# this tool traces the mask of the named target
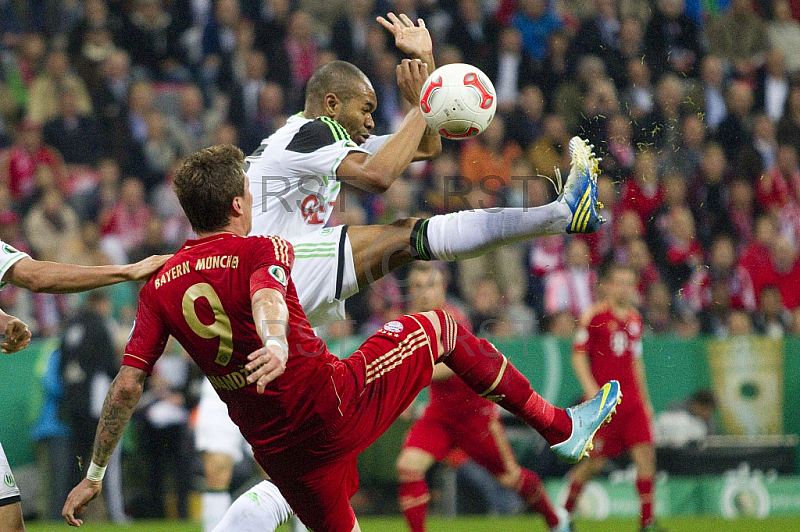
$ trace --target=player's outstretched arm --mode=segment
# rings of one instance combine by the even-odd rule
[[[35,260],[28,257],[21,259],[11,267],[3,277],[3,281],[35,292],[54,293],[68,293],[85,291],[127,281],[140,281],[146,279],[166,262],[170,255],[160,255],[149,257],[137,263],[125,265],[91,266],[83,266]]]
[[[352,152],[343,159],[336,172],[339,179],[370,192],[384,193],[405,170],[416,154],[421,141],[427,129],[427,124],[418,105],[415,104],[405,117],[398,130],[372,155],[360,152]],[[404,59],[397,68],[398,84],[405,99],[411,102],[415,102],[428,75],[427,65],[418,60]]]
[[[80,526],[83,522],[78,516],[85,510],[89,502],[95,498],[102,491],[102,478],[109,460],[121,437],[141,397],[147,373],[143,370],[127,366],[122,366],[108,392],[102,410],[95,438],[91,463],[87,470],[87,475],[70,493],[62,510],[62,515],[70,526]]]
[[[288,359],[288,344],[287,340],[288,326],[288,309],[283,294],[277,290],[270,288],[262,288],[252,295],[252,312],[257,331],[264,346],[248,355],[249,362],[245,367],[250,373],[247,378],[248,383],[257,383],[257,393],[263,393],[267,384],[282,374],[285,370]]]
[[[4,331],[5,340],[0,345],[0,350],[5,354],[15,353],[26,348],[31,340],[31,334],[27,325],[19,319],[0,310],[0,330]]]

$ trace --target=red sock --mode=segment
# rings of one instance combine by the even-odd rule
[[[572,514],[578,498],[585,484],[574,479],[573,478],[570,484],[568,495],[564,506],[567,511]]]
[[[654,520],[653,510],[654,496],[654,478],[645,478],[639,477],[636,481],[636,488],[639,494],[641,505],[641,527],[643,528],[652,524]]]
[[[553,527],[558,524],[558,517],[555,513],[554,509],[540,478],[534,473],[526,469],[522,469],[517,491],[526,502],[531,509],[543,515],[547,523],[548,527]]]
[[[424,479],[399,483],[399,503],[403,514],[409,526],[411,532],[424,532],[429,498],[427,485]]]
[[[571,435],[572,423],[565,410],[555,407],[546,401],[532,389],[529,382],[491,343],[484,339],[479,339],[442,311],[437,311],[442,322],[445,353],[451,352],[443,358],[443,362],[459,376],[466,384],[480,395],[497,403],[538,431],[552,445],[565,441]]]

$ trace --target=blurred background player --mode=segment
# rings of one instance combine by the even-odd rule
[[[633,270],[628,267],[615,264],[608,269],[602,284],[603,299],[582,316],[574,344],[572,362],[585,396],[591,396],[600,389],[599,383],[611,378],[618,380],[625,394],[625,400],[613,422],[601,428],[595,437],[595,453],[571,470],[569,490],[565,508],[572,514],[584,484],[602,470],[606,460],[628,452],[637,469],[636,487],[641,503],[641,530],[650,532],[662,530],[655,524],[654,505],[656,465],[652,425],[653,411],[645,378],[641,340],[643,325],[642,317],[633,305],[637,292],[637,279]]]
[[[459,448],[479,465],[485,468],[504,486],[515,490],[532,510],[543,515],[551,531],[569,532],[569,516],[564,508],[554,508],[539,477],[518,464],[506,436],[495,404],[477,395],[445,365],[439,364],[434,367],[430,391],[430,402],[423,414],[410,428],[397,461],[397,469],[399,480],[399,503],[405,518],[412,532],[424,532],[429,498],[425,475],[434,463],[443,461],[454,449]],[[411,267],[408,280],[409,299],[407,310],[409,314],[440,308],[446,310],[457,319],[462,314],[446,302],[446,278],[439,265],[429,262],[416,262]],[[465,329],[472,330],[466,319],[459,319]]]
[[[167,256],[154,256],[132,265],[98,266],[93,267],[34,260],[26,253],[17,250],[0,240],[0,287],[10,284],[37,292],[56,293],[64,293],[84,291],[129,280],[135,281],[144,280],[167,260]],[[19,489],[16,484],[3,448],[0,443],[0,475],[5,480],[0,487],[0,529],[4,532],[17,532],[25,530],[21,506],[21,497]],[[30,342],[31,334],[27,325],[19,319],[0,310],[0,326],[5,338],[0,347],[4,354],[14,353],[26,348]]]

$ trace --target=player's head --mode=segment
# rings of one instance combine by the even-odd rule
[[[436,262],[416,262],[411,265],[408,277],[408,306],[407,311],[411,313],[420,312],[441,308],[445,304],[446,296],[447,278],[445,272]]]
[[[345,128],[352,140],[359,144],[367,138],[374,127],[372,115],[377,105],[376,94],[368,77],[353,64],[339,60],[329,62],[321,67],[312,75],[307,84],[306,91],[305,110],[306,114],[315,117],[326,116],[334,119]]]
[[[240,149],[231,145],[216,145],[196,152],[182,163],[174,175],[174,189],[182,207],[194,231],[198,233],[209,233],[228,228],[243,236],[250,232],[252,221],[252,196],[242,167],[244,156]]]
[[[603,292],[605,296],[613,305],[617,306],[626,307],[632,305],[635,300],[637,288],[637,279],[636,274],[632,268],[626,265],[616,263],[609,266],[605,273],[603,281]]]

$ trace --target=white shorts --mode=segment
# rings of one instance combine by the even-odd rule
[[[238,428],[229,417],[227,406],[219,397],[210,382],[206,379],[202,388],[200,401],[198,407],[195,428],[195,447],[199,452],[218,453],[228,455],[236,462],[242,461],[245,451],[253,454]]]
[[[0,445],[0,506],[3,506],[15,503],[20,502],[21,498],[19,489],[14,478],[6,456],[1,443]]]
[[[358,287],[351,244],[347,232],[347,226],[336,226],[322,229],[291,241],[294,248],[295,260],[291,275],[298,293],[298,298],[312,327],[317,327],[345,319],[344,300],[358,292]]]

